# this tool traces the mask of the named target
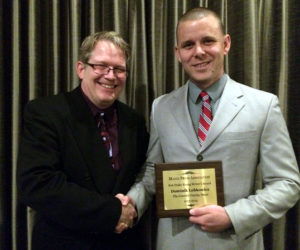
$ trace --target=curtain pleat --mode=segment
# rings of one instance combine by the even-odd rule
[[[13,19],[12,26],[12,65],[13,63],[12,72],[12,81],[11,85],[12,89],[11,91],[12,97],[12,113],[10,117],[11,119],[11,154],[12,158],[11,165],[11,197],[11,227],[8,228],[11,230],[12,238],[12,248],[17,250],[17,238],[18,232],[17,232],[19,220],[18,219],[18,210],[17,206],[18,204],[17,199],[18,193],[16,187],[16,176],[17,156],[20,127],[20,85],[22,81],[21,74],[21,36],[21,17],[21,7],[19,1],[14,1],[13,4],[12,15]]]
[[[234,79],[250,86],[276,94],[279,98],[282,111],[287,123],[298,160],[300,153],[299,139],[300,135],[300,73],[300,50],[299,46],[300,34],[300,5],[297,1],[279,0],[123,0],[27,0],[0,0],[0,216],[0,249],[30,249],[30,241],[34,212],[18,202],[18,191],[16,185],[17,152],[22,125],[23,108],[29,100],[73,89],[80,83],[76,73],[76,65],[79,47],[84,37],[94,32],[105,30],[114,30],[120,33],[131,46],[130,72],[125,89],[119,99],[133,107],[146,118],[148,123],[153,99],[185,84],[187,77],[175,56],[174,49],[176,42],[176,26],[178,19],[187,9],[198,6],[208,7],[219,13],[224,23],[226,32],[231,35],[232,45],[229,55],[225,58],[225,71]],[[266,249],[299,249],[300,233],[300,208],[298,203],[295,207],[288,211],[287,215],[264,228],[264,238]],[[258,170],[256,182],[256,187],[261,187],[261,176]]]
[[[3,167],[5,164],[5,160],[4,153],[5,155],[4,145],[5,141],[3,132],[5,131],[4,119],[5,115],[3,111],[4,109],[4,105],[3,101],[0,101],[0,142],[1,140],[0,147],[0,181],[1,185],[0,190],[0,242],[4,242],[5,241],[4,234],[5,227],[4,225],[6,224],[5,217],[5,213],[6,207],[2,201],[6,200],[5,194],[4,185],[7,185],[4,180],[5,173],[4,172]],[[0,100],[4,100],[4,64],[3,60],[0,60]],[[2,53],[4,47],[3,40],[3,36],[1,37],[0,35],[0,50]],[[2,26],[3,26],[3,20],[4,19],[0,18],[0,34],[4,34]],[[2,5],[1,3],[0,10],[0,16],[4,16],[3,11]]]
[[[288,66],[289,68],[288,59],[288,42],[287,42],[289,38],[288,35],[289,26],[288,25],[288,4],[285,0],[282,5],[282,16],[281,23],[280,27],[281,35],[279,38],[280,43],[279,60],[280,64],[278,67],[279,71],[278,78],[278,95],[281,106],[282,112],[286,120],[287,118],[287,98],[288,98],[287,94],[288,74]]]

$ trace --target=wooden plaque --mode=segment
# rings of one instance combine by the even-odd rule
[[[223,176],[222,171],[222,161],[205,161],[203,162],[193,162],[171,163],[159,163],[155,164],[156,188],[156,199],[157,213],[158,217],[168,217],[189,216],[189,210],[194,207],[198,207],[212,204],[224,206]]]

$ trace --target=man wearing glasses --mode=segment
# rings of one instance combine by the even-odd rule
[[[148,143],[148,137],[144,119],[131,108],[117,100],[126,83],[129,54],[128,44],[115,32],[100,32],[87,37],[81,45],[76,69],[81,82],[80,86],[70,92],[32,101],[26,106],[24,116],[24,129],[20,149],[18,163],[18,180],[22,201],[36,211],[36,215],[32,239],[33,249],[141,249],[136,233],[137,229],[131,229],[134,219],[137,215],[134,204],[122,205],[121,201],[122,197],[121,193],[127,193],[144,161]]]

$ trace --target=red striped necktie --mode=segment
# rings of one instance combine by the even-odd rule
[[[200,96],[202,100],[202,111],[200,115],[199,121],[198,132],[198,138],[201,146],[202,146],[204,141],[205,141],[212,119],[212,114],[210,102],[210,98],[206,91],[202,91],[200,94]]]

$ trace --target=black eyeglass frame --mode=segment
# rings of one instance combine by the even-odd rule
[[[86,62],[85,64],[88,65],[93,68],[94,72],[98,74],[102,73],[104,74],[108,74],[110,70],[112,70],[114,75],[117,76],[119,76],[123,74],[128,74],[128,70],[124,68],[114,67],[103,64],[94,64]],[[95,67],[99,66],[98,71],[101,71],[99,72],[97,72],[97,69]]]

